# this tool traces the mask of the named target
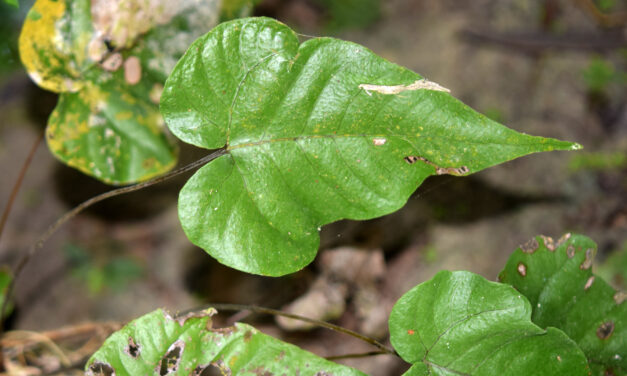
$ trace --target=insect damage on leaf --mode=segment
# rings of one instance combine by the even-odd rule
[[[360,84],[359,88],[364,90],[369,96],[372,96],[372,91],[377,92],[381,94],[387,95],[391,95],[398,94],[405,91],[424,90],[442,91],[443,92],[450,93],[450,90],[434,82],[430,81],[426,79],[417,79],[414,83],[407,85],[398,85],[388,86],[384,85],[364,84]]]
[[[423,157],[417,156],[408,156],[403,159],[409,164],[412,164],[418,161],[421,161],[435,168],[435,173],[438,175],[443,175],[447,174],[450,175],[461,176],[469,173],[469,168],[466,166],[461,166],[456,168],[454,167],[441,167]]]

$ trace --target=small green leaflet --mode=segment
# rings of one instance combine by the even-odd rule
[[[188,181],[179,196],[179,216],[188,238],[222,263],[250,273],[277,276],[297,271],[311,262],[317,252],[320,226],[342,219],[369,219],[397,211],[426,177],[438,174],[467,175],[530,153],[553,150],[573,150],[581,147],[576,144],[517,133],[479,114],[451,96],[448,90],[406,69],[385,60],[360,45],[331,38],[314,38],[300,44],[295,33],[282,23],[266,18],[247,18],[221,24],[193,43],[167,80],[161,101],[161,111],[170,130],[183,141],[207,149],[226,148],[226,153],[202,168]]]
[[[249,325],[238,323],[228,328],[212,328],[211,316],[215,310],[211,309],[175,319],[162,310],[156,310],[133,321],[109,337],[98,351],[92,355],[85,367],[86,375],[114,375],[118,376],[153,375],[200,375],[207,369],[214,372],[209,374],[236,375],[312,375],[359,376],[364,374],[352,368],[334,363],[262,333]]]
[[[586,376],[589,372],[584,354],[571,339],[558,329],[552,328],[542,329],[531,322],[531,307],[528,301],[509,285],[491,282],[478,275],[468,272],[455,272],[441,271],[433,278],[415,287],[406,293],[396,302],[389,319],[390,332],[392,345],[402,358],[413,365],[406,375],[521,375],[553,375]]]
[[[5,3],[13,6],[17,8],[19,8],[19,5],[18,0],[4,0]]]

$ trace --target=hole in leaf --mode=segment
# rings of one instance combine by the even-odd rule
[[[602,323],[598,328],[596,332],[598,338],[602,339],[600,340],[605,340],[609,338],[612,334],[614,329],[614,324],[611,320],[606,322]]]
[[[128,355],[135,359],[139,357],[141,353],[141,347],[140,345],[135,343],[134,339],[131,337],[129,337],[128,345],[125,351]]]
[[[90,374],[96,376],[115,376],[115,371],[109,364],[100,362],[94,362],[89,368]]]
[[[178,340],[172,344],[162,359],[159,366],[159,376],[165,376],[176,372],[184,347],[184,341]]]
[[[210,364],[206,365],[200,365],[195,368],[190,375],[195,376],[223,376],[224,374],[220,368],[213,364]],[[227,375],[231,373],[226,373]]]

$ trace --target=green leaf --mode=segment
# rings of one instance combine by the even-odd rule
[[[179,196],[179,217],[189,239],[226,265],[252,273],[276,276],[298,271],[312,261],[318,251],[320,226],[345,218],[366,219],[388,214],[400,208],[426,177],[438,174],[466,175],[529,153],[550,150],[580,148],[576,144],[520,134],[488,119],[461,103],[439,86],[406,69],[386,61],[360,45],[330,38],[314,38],[300,45],[294,32],[274,19],[250,18],[223,23],[193,43],[167,80],[161,102],[161,111],[171,131],[184,141],[208,149],[226,147],[227,153],[202,168],[186,183]],[[409,85],[388,87],[374,85]],[[386,90],[399,92],[385,95]]]
[[[176,143],[167,133],[157,105],[165,79],[187,47],[200,33],[218,21],[218,0],[187,1],[183,2],[129,0],[124,2],[100,0],[37,0],[28,14],[20,36],[19,45],[21,58],[31,78],[43,88],[60,93],[59,103],[50,117],[46,134],[49,147],[56,157],[65,163],[105,182],[115,184],[126,184],[148,179],[167,171],[175,165],[177,157]]]
[[[161,310],[157,310],[133,321],[107,339],[103,345],[86,364],[86,375],[147,375],[151,374],[170,375],[199,375],[208,367],[224,375],[259,375],[274,374],[299,375],[364,375],[360,372],[348,367],[333,363],[308,352],[264,334],[249,325],[238,323],[231,327],[219,329],[212,328],[210,316],[216,312],[212,308],[199,314],[175,319]]]
[[[261,0],[229,0],[223,2],[221,8],[221,15],[220,19],[223,21],[249,16],[254,8]]]
[[[533,308],[532,321],[541,327],[553,326],[561,329],[584,351],[593,369],[597,370],[597,374],[627,374],[627,298],[626,292],[617,292],[602,279],[593,274],[591,268],[592,262],[597,250],[596,244],[589,238],[581,235],[567,234],[555,243],[550,237],[537,236],[512,254],[499,277],[501,281],[510,284],[527,297]]]
[[[13,6],[16,8],[19,8],[19,5],[18,0],[4,0],[5,3]]]
[[[430,280],[415,287],[401,297],[395,305],[390,316],[389,323],[392,344],[401,357],[414,365],[406,375],[450,375],[454,374],[475,375],[588,375],[586,357],[571,339],[556,328],[541,329],[530,321],[531,307],[528,301],[510,286],[488,281],[482,277],[469,272],[454,272],[442,271]]]

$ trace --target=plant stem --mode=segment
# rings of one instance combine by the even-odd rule
[[[30,151],[25,160],[20,171],[17,179],[14,184],[13,188],[4,210],[0,219],[0,240],[5,226],[13,204],[16,198],[26,173],[31,163],[35,153],[43,139],[43,133],[41,133],[33,144]]]
[[[235,304],[226,304],[217,303],[207,305],[207,308],[211,307],[218,310],[229,311],[240,311],[247,310],[252,312],[280,316],[306,322],[354,337],[378,348],[380,351],[371,353],[371,355],[387,354],[399,356],[394,349],[388,347],[376,340],[372,338],[343,327],[323,321],[306,317],[269,308],[251,305]],[[181,313],[179,316],[181,316],[198,310],[190,310]],[[354,356],[349,354],[348,357],[352,357]],[[366,357],[370,355],[362,355]]]
[[[48,228],[38,240],[18,262],[14,270],[13,280],[9,283],[4,301],[0,310],[0,334],[2,334],[4,329],[4,316],[7,304],[12,295],[15,282],[28,262],[37,251],[42,248],[45,242],[64,224],[81,212],[95,204],[109,198],[136,191],[162,182],[181,174],[199,167],[227,153],[226,148],[222,148],[192,163],[148,181],[112,190],[91,198],[80,204],[69,211],[48,227]]]
[[[391,355],[387,352],[383,351],[370,351],[372,352],[356,353],[348,354],[332,356],[325,357],[325,359],[332,361],[336,360],[352,358],[361,358],[379,355]],[[393,355],[397,355],[396,353]]]

